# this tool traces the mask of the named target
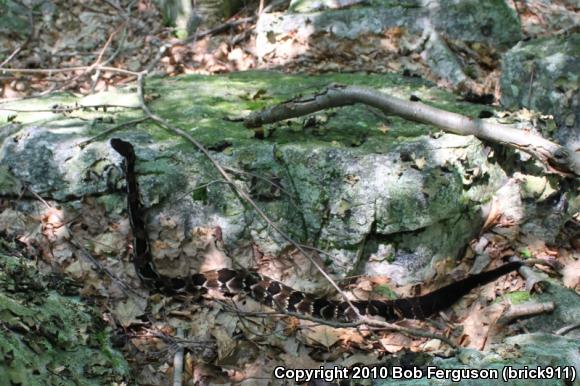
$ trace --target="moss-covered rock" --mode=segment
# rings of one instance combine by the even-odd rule
[[[561,132],[559,136],[562,141],[580,142],[580,100],[579,96],[580,84],[580,33],[573,33],[568,36],[564,36],[540,38],[519,43],[505,54],[502,61],[502,69],[501,84],[502,92],[501,103],[507,108],[519,108],[524,107],[546,114],[554,115]]]
[[[95,309],[86,305],[76,296],[70,296],[66,294],[72,285],[64,277],[48,277],[40,275],[32,263],[20,257],[16,257],[5,251],[0,251],[0,323],[2,327],[0,334],[0,385],[100,385],[123,381],[128,376],[128,366],[121,354],[112,347],[109,338],[109,329],[100,318]]]
[[[375,270],[365,265],[367,258],[382,248],[392,249],[391,261],[403,265],[412,272],[426,266],[433,257],[455,256],[479,225],[477,210],[503,182],[505,174],[497,164],[489,162],[483,144],[476,138],[437,133],[435,128],[393,117],[386,121],[367,108],[359,106],[330,110],[312,116],[268,126],[263,134],[246,129],[238,122],[224,121],[223,117],[236,117],[308,91],[315,92],[330,82],[372,86],[391,95],[407,98],[412,94],[431,104],[472,116],[479,114],[480,107],[455,101],[454,97],[420,80],[402,78],[395,75],[359,75],[291,76],[270,72],[249,72],[212,77],[195,76],[149,81],[148,93],[162,96],[151,105],[154,110],[173,124],[186,130],[207,147],[218,162],[230,168],[239,188],[246,190],[258,204],[283,230],[298,241],[311,243],[332,252],[336,258],[328,262],[331,270],[342,275],[358,270]],[[115,134],[134,142],[138,158],[137,168],[143,201],[151,210],[151,239],[162,239],[163,226],[159,219],[163,214],[174,213],[184,240],[195,226],[220,226],[229,247],[249,238],[265,253],[276,255],[290,245],[219,181],[219,175],[205,156],[166,132],[146,122],[129,131]],[[63,202],[93,195],[103,197],[114,191],[121,191],[123,181],[119,157],[104,140],[91,143],[82,149],[75,145],[107,128],[102,117],[92,125],[78,119],[97,119],[95,111],[78,111],[59,119],[49,112],[43,124],[36,123],[40,117],[23,114],[16,117],[25,125],[1,145],[0,158],[17,180],[26,182],[37,194]],[[113,117],[118,121],[135,117],[132,110],[120,110],[100,114]],[[109,201],[108,209],[119,213],[124,207],[123,200]],[[127,89],[119,94],[131,107],[135,101]],[[115,98],[109,94],[99,98]]]

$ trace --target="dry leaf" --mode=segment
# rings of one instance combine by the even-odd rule
[[[563,278],[563,282],[566,287],[576,290],[580,290],[580,259],[576,259],[566,263],[562,271]]]
[[[147,299],[143,298],[133,295],[129,295],[129,297],[124,301],[118,303],[112,312],[113,314],[123,327],[127,327],[132,324],[140,322],[137,317],[144,314],[147,304]]]
[[[475,304],[470,310],[467,318],[462,323],[464,329],[464,333],[461,339],[462,346],[482,350],[490,338],[488,334],[491,326],[502,315],[506,305],[497,303],[487,307],[483,307],[479,304]]]
[[[387,352],[391,353],[395,353],[407,347],[411,344],[412,340],[408,337],[402,334],[396,333],[389,333],[386,337],[379,340],[380,343]]]
[[[324,325],[310,325],[302,330],[302,334],[306,340],[308,344],[319,345],[329,348],[341,339],[342,332],[341,329]]]
[[[390,131],[390,127],[389,127],[384,124],[380,124],[378,128],[378,129],[381,133],[385,134]]]

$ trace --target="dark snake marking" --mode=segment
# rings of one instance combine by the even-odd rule
[[[194,274],[188,277],[171,277],[160,274],[154,266],[144,220],[144,209],[139,199],[138,186],[135,173],[135,153],[132,144],[119,139],[111,139],[110,144],[124,159],[124,169],[126,178],[128,211],[133,234],[134,264],[137,273],[144,284],[152,290],[171,296],[181,293],[199,293],[211,289],[218,290],[227,295],[244,293],[261,303],[275,309],[304,314],[324,319],[347,320],[356,320],[356,315],[346,302],[327,299],[298,291],[254,271],[223,269]],[[421,296],[389,300],[351,301],[362,315],[380,316],[391,322],[405,318],[416,319],[424,319],[450,306],[473,289],[490,282],[521,267],[523,262],[510,262],[492,270],[471,276]]]

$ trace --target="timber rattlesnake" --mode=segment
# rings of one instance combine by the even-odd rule
[[[133,146],[129,143],[119,139],[111,139],[110,144],[124,159],[124,169],[126,178],[129,216],[133,234],[134,262],[136,271],[142,281],[151,289],[169,295],[184,293],[197,293],[209,289],[219,290],[227,295],[245,293],[259,302],[275,309],[304,314],[324,319],[351,320],[355,319],[356,315],[347,302],[327,299],[298,291],[254,271],[223,269],[194,274],[188,277],[171,277],[160,274],[155,268],[152,258],[144,220],[144,209],[140,201],[135,171],[135,163],[136,159]],[[380,316],[391,322],[404,318],[423,319],[450,306],[456,301],[476,287],[485,284],[521,267],[523,262],[510,262],[493,270],[471,276],[421,296],[391,300],[351,301],[362,315]]]

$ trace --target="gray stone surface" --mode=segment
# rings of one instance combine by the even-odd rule
[[[247,191],[272,220],[298,241],[312,244],[331,253],[333,257],[327,261],[329,270],[341,276],[351,273],[382,272],[391,263],[402,270],[400,277],[410,280],[434,258],[455,257],[480,225],[478,210],[504,182],[505,174],[498,165],[489,162],[483,144],[475,138],[452,135],[422,135],[417,124],[401,120],[393,123],[387,137],[377,129],[378,117],[356,107],[343,109],[317,132],[307,133],[280,124],[269,141],[248,139],[248,131],[237,123],[223,129],[221,104],[240,104],[240,98],[230,93],[232,81],[216,84],[214,78],[199,77],[194,83],[198,90],[196,108],[178,108],[178,104],[191,105],[190,96],[180,91],[190,89],[193,83],[175,79],[157,84],[159,88],[172,87],[163,105],[170,111],[168,117],[186,122],[209,122],[206,129],[193,131],[209,147],[229,140],[228,149],[212,151],[212,155],[223,165],[239,171],[233,174],[238,187]],[[146,130],[130,130],[116,134],[134,143],[139,160],[138,170],[143,202],[149,209],[152,240],[163,239],[165,228],[160,218],[172,212],[182,235],[175,245],[181,245],[195,226],[221,226],[229,248],[251,240],[264,253],[277,256],[291,245],[268,226],[225,185],[217,182],[220,178],[205,157],[188,146],[186,151],[172,136],[155,138]],[[23,183],[43,198],[78,207],[85,197],[103,197],[112,212],[122,213],[124,201],[104,198],[122,193],[123,181],[119,157],[103,139],[81,149],[78,144],[96,132],[87,120],[63,117],[45,123],[31,122],[13,130],[0,146],[0,160],[5,173],[0,193],[17,196]],[[289,88],[279,96],[286,99],[294,94],[292,81],[301,87],[302,77],[284,77],[282,84]],[[238,81],[237,89],[252,88],[252,79]],[[373,82],[387,81],[388,77],[377,77]],[[218,94],[226,99],[215,103]],[[186,111],[181,119],[176,111]],[[396,94],[399,86],[389,88]],[[371,255],[375,262],[366,264]],[[420,94],[427,96],[426,88]]]
[[[502,92],[501,103],[506,108],[519,108],[524,107],[546,114],[554,115],[559,128],[556,137],[573,148],[580,145],[580,72],[580,33],[575,33],[568,36],[541,38],[519,43],[506,53],[502,61],[501,92]]]
[[[418,2],[375,2],[370,6],[315,12],[318,5],[313,3],[311,7],[303,6],[299,8],[308,12],[282,14],[282,13],[262,14],[256,27],[258,54],[262,56],[280,48],[273,43],[277,36],[296,32],[299,39],[307,39],[314,34],[327,33],[327,39],[354,39],[365,34],[381,34],[386,29],[398,26],[403,27],[412,33],[421,35],[426,28],[432,27],[445,38],[471,42],[481,42],[500,47],[508,47],[516,43],[521,37],[518,20],[513,10],[500,0],[481,2],[473,0],[465,1],[444,0],[446,1],[428,2],[426,6]]]

